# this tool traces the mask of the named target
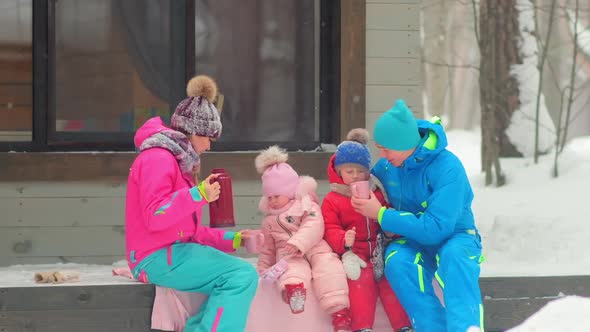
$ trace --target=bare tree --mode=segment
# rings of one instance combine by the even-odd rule
[[[573,24],[574,28],[573,42],[572,63],[570,77],[568,102],[566,114],[566,118],[563,136],[561,143],[560,151],[562,151],[565,145],[567,138],[568,131],[570,120],[571,111],[574,99],[573,95],[574,93],[576,73],[576,59],[578,55],[578,35],[579,11],[580,9],[579,4],[579,0],[575,0],[575,5],[574,20]],[[557,139],[559,140],[559,134]]]
[[[485,173],[486,185],[492,184],[494,175],[496,179],[496,185],[501,186],[505,184],[505,178],[502,172],[499,157],[509,155],[518,155],[505,133],[506,129],[509,125],[512,113],[519,107],[519,95],[518,84],[510,72],[511,66],[521,61],[515,36],[519,36],[518,19],[518,14],[515,7],[515,0],[480,0],[479,16],[480,78],[480,98],[482,117],[481,123],[482,137],[482,169]]]
[[[574,16],[573,23],[574,30],[573,35],[572,66],[571,64],[570,80],[569,85],[562,89],[561,96],[560,109],[557,127],[556,141],[555,145],[554,164],[552,172],[553,177],[559,177],[558,162],[559,154],[563,151],[567,138],[568,126],[569,128],[571,111],[574,99],[574,95],[576,75],[576,67],[578,52],[578,33],[579,13],[580,9],[579,4],[579,0],[575,0]],[[567,103],[566,119],[563,131],[563,135],[561,135],[562,131],[563,100],[563,99],[566,91],[569,91]],[[570,15],[566,8],[566,15],[569,19]]]
[[[563,18],[557,12],[570,12],[570,21],[574,20],[573,1],[578,7],[579,0],[423,0],[422,4],[425,38],[423,64],[429,75],[425,76],[426,97],[430,106],[440,112],[442,108],[453,128],[470,129],[462,125],[467,117],[481,115],[480,125],[482,138],[481,149],[482,170],[486,175],[486,184],[503,185],[505,181],[499,158],[525,155],[538,158],[540,153],[546,153],[556,144],[563,146],[567,131],[567,125],[574,122],[570,131],[579,130],[580,123],[573,120],[582,113],[576,99],[585,95],[579,82],[575,87],[576,73],[583,70],[580,44],[574,45],[573,68],[564,61],[570,59],[570,41],[565,39]],[[589,7],[576,9],[582,22],[589,11]],[[571,34],[582,36],[582,29],[576,12],[576,26],[578,31]],[[466,85],[469,79],[461,73],[469,73],[479,84]],[[559,118],[566,123],[555,128],[554,120]],[[557,115],[558,105],[563,105],[563,117]],[[472,37],[462,38],[462,31],[468,30]],[[468,92],[470,86],[480,90],[475,94]],[[470,52],[475,39],[478,52]],[[563,92],[563,103],[559,103],[559,92]],[[556,65],[566,66],[564,70],[556,70]],[[461,19],[467,13],[474,19]],[[555,133],[565,133],[555,140]],[[568,49],[567,56],[563,57],[564,47]]]
[[[540,77],[539,78],[535,110],[535,125],[534,158],[534,162],[538,164],[539,152],[539,134],[540,116],[541,96],[543,92],[543,82],[544,66],[547,56],[550,38],[555,15],[555,11],[557,0],[552,0],[551,5],[549,17],[549,22],[545,41],[543,47],[538,67]],[[535,19],[535,23],[539,21]],[[538,31],[538,28],[535,29]]]

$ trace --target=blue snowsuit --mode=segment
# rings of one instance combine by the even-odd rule
[[[385,251],[385,275],[409,315],[416,332],[463,332],[473,325],[483,330],[483,308],[478,280],[483,257],[481,253],[481,239],[477,230],[471,208],[473,193],[462,163],[455,155],[446,149],[447,139],[439,118],[432,121],[417,120],[422,139],[415,151],[400,167],[395,167],[387,159],[381,158],[371,171],[382,183],[393,208],[381,210],[378,219],[383,230],[403,236],[389,244]],[[445,307],[437,299],[432,284],[433,276],[438,281],[444,293]]]

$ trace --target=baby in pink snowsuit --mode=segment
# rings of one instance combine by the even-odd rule
[[[270,267],[283,258],[288,262],[288,268],[279,278],[277,282],[285,300],[294,314],[303,312],[306,293],[305,282],[310,281],[322,309],[326,312],[332,314],[334,331],[347,331],[350,326],[349,303],[347,278],[340,260],[327,243],[323,240],[324,224],[316,194],[317,184],[313,178],[306,176],[299,176],[287,162],[288,154],[277,146],[273,146],[262,152],[255,160],[257,170],[262,176],[262,186],[263,196],[258,207],[265,215],[261,226],[265,241],[260,251],[257,266],[259,273]]]

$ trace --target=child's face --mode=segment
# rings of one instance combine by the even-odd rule
[[[351,166],[344,166],[339,169],[340,176],[342,177],[344,183],[348,185],[353,182],[360,181],[368,180],[369,175],[368,170],[361,167]]]
[[[268,196],[268,204],[270,208],[275,209],[279,209],[285,206],[290,200],[287,196],[281,195],[275,195],[271,196]]]

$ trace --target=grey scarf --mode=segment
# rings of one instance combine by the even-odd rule
[[[192,172],[194,167],[200,165],[200,160],[199,156],[192,146],[188,138],[180,132],[172,130],[165,130],[149,137],[141,144],[140,151],[143,151],[152,148],[163,148],[171,152],[176,159],[183,175],[188,176],[192,178]]]

